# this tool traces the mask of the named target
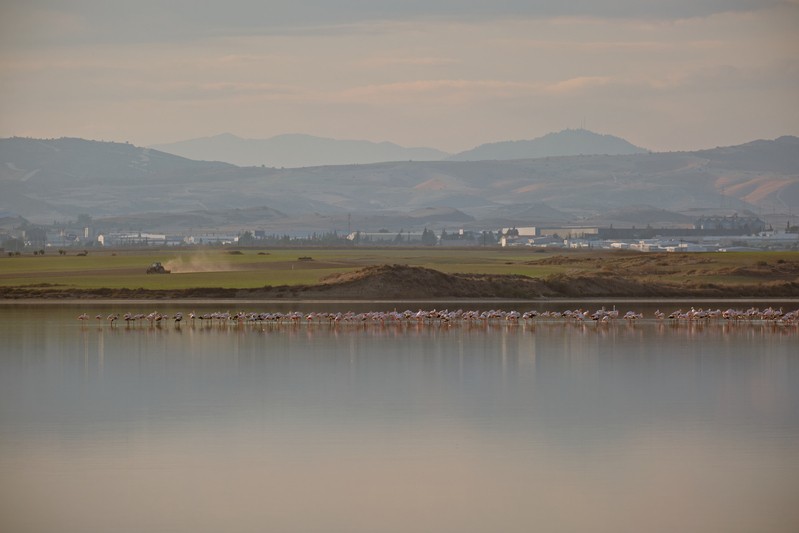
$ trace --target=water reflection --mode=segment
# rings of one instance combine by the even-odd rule
[[[0,334],[6,342],[0,360],[0,529],[11,531],[487,531],[794,531],[799,515],[792,501],[799,488],[799,338],[796,328],[766,323],[673,323],[650,320],[607,324],[541,320],[530,323],[369,324],[119,323],[76,322],[76,307],[0,308]]]

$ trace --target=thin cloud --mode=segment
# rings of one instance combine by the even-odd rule
[[[666,76],[659,78],[622,78],[607,76],[581,76],[549,82],[533,81],[444,79],[434,80],[422,80],[362,86],[347,89],[335,95],[335,100],[360,102],[369,101],[381,102],[418,101],[425,98],[437,100],[444,104],[458,98],[461,102],[465,99],[480,100],[559,96],[564,96],[587,93],[628,91],[634,89],[639,91],[664,90],[686,83],[684,78],[671,78]]]
[[[259,35],[299,31],[321,32],[324,27],[336,27],[380,21],[484,21],[500,19],[578,17],[609,19],[662,19],[669,20],[701,17],[730,12],[751,12],[786,5],[782,0],[603,0],[574,0],[570,2],[531,2],[527,0],[407,0],[400,2],[393,0],[305,0],[301,2],[290,0],[229,0],[225,2],[186,2],[155,0],[124,1],[120,0],[45,0],[35,3],[25,0],[5,0],[0,8],[1,40],[7,45],[77,44],[125,42],[178,42],[248,34]]]
[[[412,57],[406,56],[404,57],[373,57],[357,62],[357,66],[379,69],[395,66],[440,67],[454,65],[462,62],[456,59],[443,57]]]
[[[376,84],[350,88],[342,91],[335,96],[336,100],[357,102],[406,101],[417,101],[421,98],[433,99],[444,103],[461,102],[466,99],[479,99],[511,97],[520,93],[527,92],[540,88],[540,84],[500,80],[437,79],[439,80],[420,80],[381,84]]]
[[[543,87],[543,92],[555,94],[570,93],[600,86],[605,86],[613,82],[612,78],[605,76],[583,76],[560,81]]]
[[[125,85],[131,96],[147,99],[170,100],[186,102],[232,101],[244,99],[287,101],[308,100],[309,94],[301,88],[277,84],[263,83],[228,82],[193,83],[181,82],[169,82],[162,84],[131,83]]]

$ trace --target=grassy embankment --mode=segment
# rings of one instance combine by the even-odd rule
[[[15,288],[15,297],[35,297],[36,288],[47,287],[49,291],[77,292],[96,289],[136,289],[174,291],[198,288],[255,289],[267,286],[307,286],[317,284],[332,276],[351,273],[373,265],[400,264],[431,269],[448,274],[520,275],[542,280],[555,289],[579,282],[605,283],[613,293],[613,280],[670,287],[729,287],[731,297],[739,287],[799,282],[799,255],[791,252],[673,254],[652,254],[601,251],[549,252],[543,253],[527,249],[453,249],[431,248],[405,249],[362,249],[351,249],[203,250],[90,251],[87,256],[49,254],[41,256],[0,257],[0,288],[7,295]],[[147,275],[144,270],[154,261],[160,261],[174,273],[167,275]],[[792,289],[789,285],[784,296],[793,296]]]
[[[331,275],[354,271],[367,266],[398,263],[435,269],[447,273],[461,272],[495,274],[519,274],[543,276],[560,271],[560,267],[524,265],[524,261],[544,256],[537,254],[509,254],[491,250],[403,249],[399,250],[282,249],[278,250],[242,250],[239,254],[222,250],[200,251],[90,251],[87,256],[59,255],[0,257],[0,286],[21,287],[46,284],[67,289],[121,288],[180,289],[200,287],[253,288],[266,286],[314,284]],[[144,270],[154,261],[160,261],[174,273],[168,275],[147,275]],[[299,259],[311,256],[311,261]]]

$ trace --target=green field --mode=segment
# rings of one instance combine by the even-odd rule
[[[797,252],[669,254],[652,254],[600,251],[548,252],[526,249],[473,248],[467,249],[430,248],[392,249],[360,248],[356,249],[180,250],[90,251],[87,256],[48,254],[41,256],[26,254],[16,257],[0,257],[0,286],[15,287],[50,285],[67,289],[121,288],[180,289],[203,287],[236,288],[256,288],[266,286],[315,284],[329,275],[357,270],[370,265],[401,264],[431,268],[447,273],[516,274],[543,278],[554,274],[575,275],[618,275],[663,281],[742,284],[773,279],[796,280]],[[168,275],[147,275],[144,270],[154,261],[160,261],[174,272]]]

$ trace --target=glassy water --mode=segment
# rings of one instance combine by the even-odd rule
[[[79,313],[120,309],[85,305],[0,305],[0,530],[12,532],[216,532],[220,531],[365,532],[574,532],[794,532],[799,526],[799,327],[764,324],[668,324],[652,320],[604,325],[539,320],[533,324],[337,325],[135,324],[75,320]],[[158,304],[168,314],[182,306]]]

